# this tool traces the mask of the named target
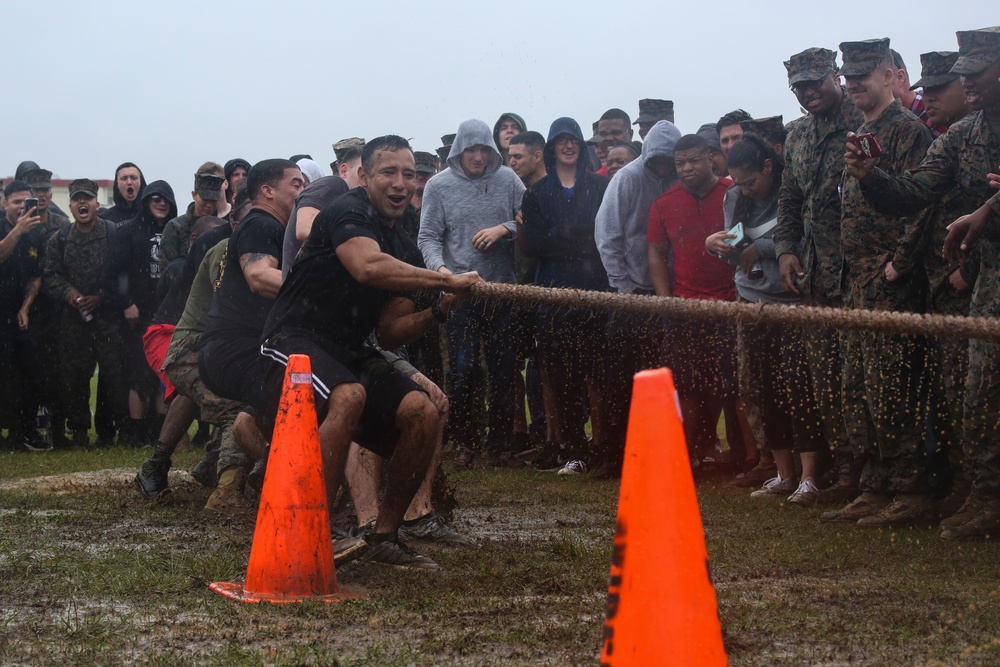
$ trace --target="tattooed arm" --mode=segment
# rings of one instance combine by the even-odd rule
[[[282,283],[278,257],[263,253],[246,253],[240,256],[240,265],[247,283],[253,293],[272,300],[276,297]]]

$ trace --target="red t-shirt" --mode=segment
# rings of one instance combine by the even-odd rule
[[[723,199],[726,192],[733,184],[728,178],[720,178],[712,190],[698,200],[679,183],[656,200],[650,210],[646,241],[669,246],[672,253],[673,296],[710,300],[733,300],[735,296],[734,267],[710,255],[705,248],[705,240],[709,235],[724,229]]]
[[[608,175],[608,168],[606,164],[604,164],[596,173],[603,176],[607,177]]]

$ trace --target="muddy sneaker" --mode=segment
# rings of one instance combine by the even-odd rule
[[[763,497],[780,495],[783,496],[794,492],[798,485],[794,479],[790,478],[783,478],[779,475],[766,481],[761,488],[751,493],[749,497]]]
[[[816,504],[818,500],[819,491],[811,476],[801,481],[794,493],[787,498],[788,502],[799,506],[810,507]]]
[[[913,525],[925,521],[929,521],[933,507],[933,500],[928,494],[897,494],[891,503],[876,514],[859,519],[856,525],[860,527],[892,527]]]
[[[164,453],[158,452],[143,463],[134,480],[138,489],[147,500],[155,502],[164,498],[169,493],[168,482],[168,475],[171,465],[171,458]]]
[[[411,521],[404,521],[397,531],[399,535],[408,539],[438,542],[450,546],[460,546],[474,543],[471,538],[458,532],[449,526],[433,509],[430,513],[419,519]]]
[[[944,528],[941,533],[941,538],[948,540],[960,540],[989,539],[1000,536],[1000,499],[992,498],[984,498],[979,504],[978,510],[963,524]]]
[[[413,569],[436,570],[440,567],[431,559],[418,553],[403,543],[397,538],[389,540],[373,541],[369,538],[367,548],[361,558],[361,562],[375,562],[402,568]]]
[[[361,557],[368,550],[369,546],[363,535],[348,535],[340,539],[336,539],[333,544],[334,554],[334,562],[336,567],[340,567]]]
[[[581,460],[569,460],[563,467],[558,470],[557,475],[577,475],[585,473],[587,469],[585,462]]]
[[[28,452],[44,452],[52,450],[53,446],[46,444],[37,433],[33,432],[20,436],[13,439],[15,449]]]
[[[885,494],[870,492],[865,492],[842,509],[824,513],[820,515],[820,520],[828,522],[848,522],[855,523],[862,518],[874,515],[881,511],[891,503],[892,497]]]
[[[242,496],[247,473],[242,467],[226,469],[219,477],[218,485],[207,501],[204,509],[207,511],[237,517],[248,517],[248,509]]]

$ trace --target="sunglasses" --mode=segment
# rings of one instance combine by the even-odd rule
[[[159,203],[164,202],[166,201],[165,197],[164,197],[160,195],[151,195],[149,200],[153,203]]]

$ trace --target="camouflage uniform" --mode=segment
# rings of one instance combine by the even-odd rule
[[[114,390],[114,408],[117,414],[126,414],[126,404],[121,351],[123,345],[120,333],[121,314],[109,306],[100,305],[92,314],[94,318],[88,323],[77,309],[68,306],[67,297],[74,289],[84,295],[95,295],[100,293],[102,269],[109,247],[112,224],[99,219],[90,233],[81,233],[74,224],[67,234],[57,233],[48,239],[45,255],[43,275],[43,288],[59,305],[59,325],[61,343],[58,353],[60,372],[58,376],[62,387],[61,400],[69,429],[74,435],[86,434],[90,427],[90,382],[96,362],[100,367],[101,375]]]
[[[161,274],[173,260],[185,258],[190,248],[190,241],[191,231],[198,218],[194,212],[194,201],[187,208],[185,213],[167,221],[160,239],[158,259]],[[194,188],[199,197],[208,201],[219,201],[221,188],[225,178],[216,174],[205,172],[200,172],[195,174]]]
[[[804,305],[837,307],[842,305],[840,273],[843,265],[841,250],[841,209],[839,191],[844,164],[844,148],[848,133],[863,122],[863,117],[842,87],[842,99],[840,107],[829,120],[810,115],[795,121],[785,143],[785,168],[779,195],[778,224],[773,234],[777,257],[788,253],[799,257],[805,276],[798,282]],[[817,329],[805,337],[807,358],[813,385],[813,391],[823,419],[824,437],[834,453],[838,466],[848,465],[853,458],[845,427],[841,388],[841,345],[839,332],[828,329]],[[830,70],[835,60],[835,52],[825,49],[809,49],[792,57],[786,64],[790,83],[812,80]],[[812,78],[796,79],[798,75]]]
[[[952,216],[971,213],[993,194],[986,177],[1000,162],[1000,141],[992,133],[983,112],[978,111],[952,125],[931,147],[922,163],[907,174],[891,174],[876,168],[874,180],[864,188],[864,196],[879,210],[909,213],[936,202]],[[974,488],[1000,495],[1000,347],[994,341],[970,340],[969,345],[969,365],[964,406],[964,451]],[[979,274],[972,294],[969,315],[1000,317],[1000,229],[991,223],[980,242]],[[994,195],[991,204],[997,212],[999,199]]]
[[[867,448],[869,456],[861,477],[861,490],[883,494],[912,494],[926,491],[925,409],[926,393],[924,362],[927,354],[923,341],[913,337],[867,332],[845,333],[843,377],[844,404],[849,436],[856,451]],[[924,274],[918,270],[919,254],[917,239],[929,217],[902,218],[897,211],[878,212],[865,199],[858,180],[846,174],[842,184],[841,246],[844,259],[842,289],[846,307],[857,309],[903,311],[919,310],[926,291]],[[874,134],[884,149],[878,163],[888,172],[896,175],[919,165],[933,139],[927,126],[895,99],[876,119],[861,124],[856,134]],[[888,39],[843,43],[845,76],[869,74],[890,58]],[[903,276],[890,283],[885,276],[885,267],[890,261]]]

